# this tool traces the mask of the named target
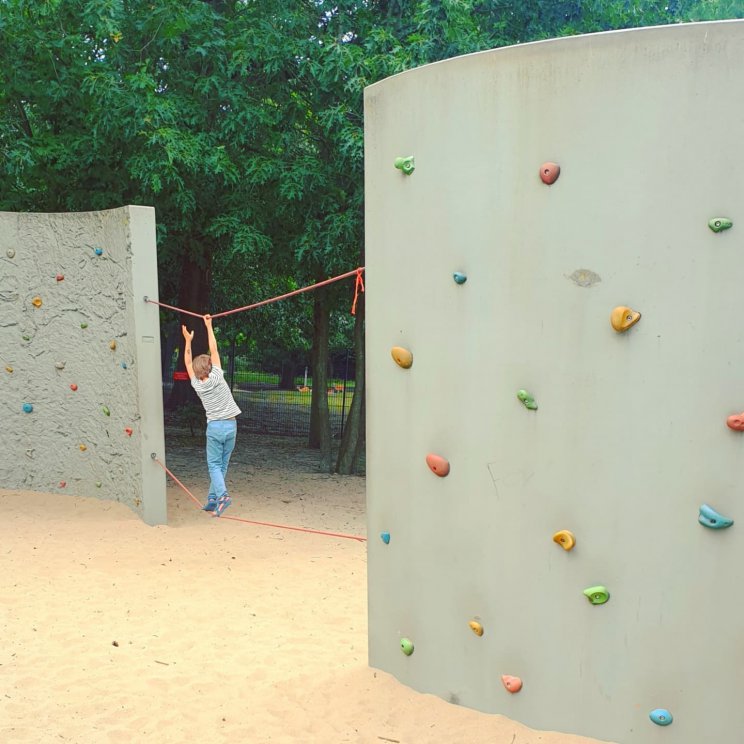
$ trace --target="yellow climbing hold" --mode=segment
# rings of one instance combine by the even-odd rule
[[[560,545],[564,550],[569,551],[575,546],[575,536],[569,530],[562,530],[553,534],[553,541]]]
[[[391,348],[391,355],[395,362],[401,367],[406,369],[411,367],[413,362],[413,356],[411,352],[403,347],[396,346]]]
[[[5,369],[7,373],[13,373],[13,368],[10,366],[6,366]]]
[[[85,451],[87,450],[87,446],[85,444],[81,444],[80,443],[79,448],[81,451]]]
[[[38,296],[37,296],[33,298],[32,303],[36,308],[38,308],[42,306],[42,299]]]
[[[482,636],[484,632],[483,626],[479,622],[475,620],[471,620],[468,624],[472,631],[478,636]]]
[[[117,344],[115,340],[111,340],[109,344],[109,347],[111,350],[115,350],[117,346]]]

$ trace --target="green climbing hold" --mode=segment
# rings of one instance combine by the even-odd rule
[[[730,219],[721,217],[709,219],[708,225],[711,230],[717,233],[729,229],[733,226],[733,222]]]
[[[30,336],[28,335],[22,335],[22,339],[25,341],[30,341]]]
[[[406,638],[402,638],[400,642],[401,650],[405,655],[409,656],[413,653],[414,649],[414,644],[410,639]]]
[[[105,416],[110,416],[110,411],[108,407],[103,405],[102,410]]]
[[[102,486],[102,482],[100,481],[96,481],[96,487],[99,488]]]
[[[83,321],[80,325],[81,328],[84,329],[88,327],[88,324],[84,322]]]
[[[413,155],[408,157],[399,157],[395,159],[394,164],[395,168],[400,170],[406,175],[411,175],[415,169],[415,164]]]
[[[528,409],[533,410],[537,410],[538,406],[534,399],[527,391],[522,389],[517,392],[517,397],[524,405]]]

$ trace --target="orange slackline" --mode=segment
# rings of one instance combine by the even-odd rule
[[[323,531],[272,523],[244,519],[232,516],[220,516],[219,519],[227,519],[252,524],[289,530],[356,540],[362,542],[366,541],[367,537]],[[196,498],[156,456],[153,452],[150,457],[160,465],[163,469],[189,496],[201,509],[204,505]]]
[[[355,314],[357,300],[359,292],[364,292],[364,284],[362,278],[362,273],[365,267],[359,267],[359,268],[314,284],[279,296],[241,307],[210,315],[213,319],[235,313],[256,308],[268,304],[308,291],[313,290],[356,274],[355,293],[351,314]],[[197,313],[152,300],[145,296],[143,301],[153,304],[188,315],[195,317],[203,318],[204,314]]]

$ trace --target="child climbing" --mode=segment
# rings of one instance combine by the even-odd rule
[[[229,387],[225,381],[213,328],[211,315],[207,314],[203,316],[208,335],[209,354],[201,354],[192,360],[191,344],[194,333],[182,325],[182,331],[185,341],[184,362],[193,387],[204,406],[207,418],[206,443],[206,454],[210,480],[210,486],[207,503],[201,508],[212,513],[218,518],[231,503],[231,499],[228,495],[225,480],[231,454],[235,446],[237,430],[236,416],[242,412],[234,400]]]

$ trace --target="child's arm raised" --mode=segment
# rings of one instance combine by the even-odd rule
[[[212,365],[221,369],[221,363],[216,340],[213,332],[211,315],[208,314],[204,316],[204,320],[208,335],[209,349]]]
[[[194,334],[193,330],[189,332],[185,325],[182,325],[182,333],[185,339],[184,360],[185,366],[191,380],[195,377],[192,362],[192,352],[191,345]]]

